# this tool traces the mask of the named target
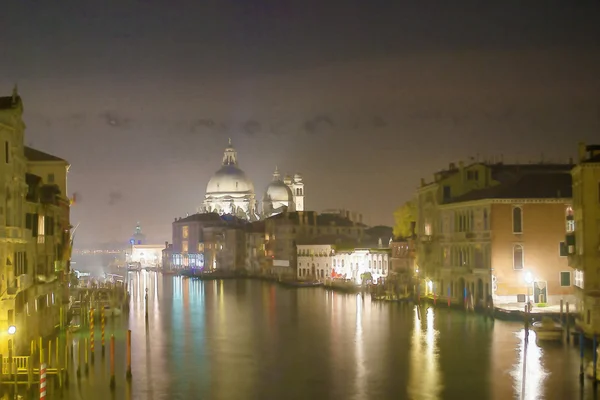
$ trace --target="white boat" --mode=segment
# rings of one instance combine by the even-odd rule
[[[536,339],[540,341],[561,341],[563,336],[563,329],[561,325],[549,317],[544,317],[542,321],[534,322],[532,325],[532,329],[536,334]]]

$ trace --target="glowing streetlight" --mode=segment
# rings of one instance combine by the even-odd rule
[[[530,302],[530,299],[529,290],[534,280],[532,273],[529,271],[525,271],[523,277],[524,280],[527,285],[526,287],[527,293],[527,309],[529,313]]]
[[[10,335],[14,335],[16,332],[16,327],[13,325],[12,325],[8,327],[7,333]]]

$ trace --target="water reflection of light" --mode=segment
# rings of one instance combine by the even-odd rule
[[[366,395],[365,391],[367,378],[367,374],[365,366],[364,348],[364,344],[362,324],[363,305],[361,296],[356,296],[356,315],[355,338],[355,354],[356,376],[355,380],[356,386],[356,393],[358,398],[364,398]]]
[[[541,362],[543,351],[536,343],[536,337],[534,332],[530,331],[528,343],[525,340],[525,331],[521,330],[517,334],[520,340],[518,347],[519,356],[519,361],[511,372],[514,382],[514,387],[516,392],[521,394],[521,400],[533,400],[542,398],[544,381],[549,374],[544,368]]]
[[[431,307],[427,311],[425,332],[422,326],[419,313],[418,305],[414,310],[414,328],[411,341],[410,370],[408,391],[410,398],[417,399],[434,399],[439,398],[441,388],[437,341],[439,332],[434,328],[434,311]]]

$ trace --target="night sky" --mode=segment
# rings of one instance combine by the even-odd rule
[[[0,14],[0,91],[7,96],[16,82],[24,100],[27,143],[70,161],[69,192],[77,192],[81,201],[71,210],[79,244],[101,241],[126,241],[139,219],[152,242],[170,240],[172,218],[194,212],[202,202],[207,181],[218,168],[229,136],[238,150],[240,165],[254,182],[260,200],[276,164],[284,172],[301,172],[305,179],[308,209],[345,208],[362,212],[368,224],[393,224],[392,210],[411,197],[420,180],[453,161],[504,157],[506,161],[565,161],[576,153],[577,141],[600,142],[600,1],[440,1],[414,2],[362,0],[328,1],[243,0],[51,1],[6,0]]]

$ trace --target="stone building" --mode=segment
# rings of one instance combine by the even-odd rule
[[[524,303],[529,297],[534,303],[555,304],[561,300],[571,300],[574,292],[570,277],[572,271],[562,249],[560,232],[564,232],[564,216],[571,202],[570,164],[541,164],[513,165],[477,163],[467,166],[461,163],[458,168],[451,165],[450,169],[437,174],[433,183],[422,185],[417,195],[418,217],[418,268],[421,277],[439,297],[450,297],[454,302],[481,305],[492,295],[496,303]]]
[[[3,148],[3,161],[0,165],[0,184],[4,188],[0,193],[0,222],[4,227],[4,234],[0,236],[0,264],[2,279],[0,283],[0,331],[6,332],[9,326],[16,326],[17,333],[10,340],[17,352],[28,347],[30,340],[53,333],[56,326],[64,324],[68,305],[68,276],[71,244],[70,223],[70,201],[67,195],[67,172],[70,165],[64,160],[24,145],[23,103],[15,88],[11,97],[0,97],[0,142]],[[8,341],[0,341],[0,353],[6,354]]]
[[[375,283],[387,277],[389,273],[391,252],[390,248],[375,247],[360,248],[338,244],[306,244],[297,246],[297,280],[316,280],[321,281],[332,278],[338,278],[351,280],[361,284],[364,274],[368,273],[371,280]]]
[[[274,173],[272,182],[266,187],[264,195],[262,213],[257,203],[254,185],[252,181],[239,166],[237,151],[229,139],[229,145],[225,150],[221,167],[208,182],[204,201],[199,211],[205,213],[216,213],[220,215],[232,215],[238,218],[253,221],[268,217],[284,211],[303,211],[305,206],[304,183],[301,174],[295,174],[294,177],[287,176],[282,180],[277,167]]]
[[[580,142],[578,163],[572,170],[573,197],[572,208],[567,211],[565,224],[566,228],[565,250],[572,266],[575,270],[572,282],[575,287],[578,300],[578,308],[581,312],[580,324],[588,335],[600,331],[600,145],[586,145]]]
[[[335,244],[351,242],[360,244],[364,237],[365,226],[336,214],[319,214],[313,211],[298,211],[294,212],[285,212],[265,219],[265,246],[267,257],[271,259],[270,273],[291,278],[297,277],[297,251],[296,246],[302,244],[314,244],[317,239],[331,244]]]
[[[178,269],[223,270],[229,271],[244,268],[245,263],[245,226],[248,221],[229,215],[220,215],[216,213],[198,213],[184,218],[177,218],[173,223],[172,247],[170,251],[171,259],[167,267]]]

